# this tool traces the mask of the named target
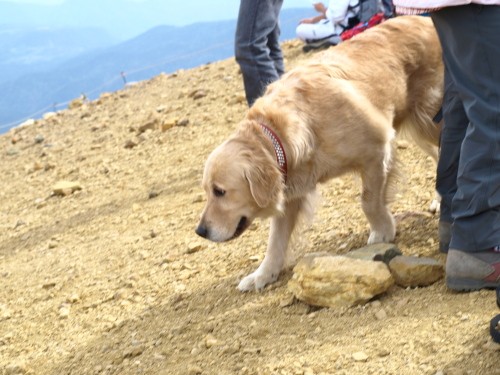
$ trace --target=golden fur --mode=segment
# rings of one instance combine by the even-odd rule
[[[414,16],[392,19],[318,55],[313,59],[283,75],[281,79],[269,86],[263,96],[257,100],[232,136],[212,152],[205,165],[203,184],[208,200],[197,229],[198,234],[212,241],[227,241],[240,235],[256,217],[272,217],[268,247],[264,260],[258,269],[240,282],[239,289],[243,291],[262,288],[276,280],[283,267],[290,237],[300,213],[307,207],[317,184],[348,172],[358,172],[362,181],[362,208],[370,224],[368,243],[393,242],[396,231],[393,217],[388,207],[388,185],[396,170],[394,140],[396,133],[404,132],[410,135],[417,144],[436,159],[440,128],[432,120],[441,107],[443,92],[443,70],[440,45],[430,18]],[[263,132],[260,123],[274,129],[283,144],[288,161],[288,173],[286,184],[276,161],[275,151],[270,140]]]

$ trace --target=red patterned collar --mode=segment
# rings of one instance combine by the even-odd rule
[[[275,152],[278,165],[282,173],[284,178],[285,184],[287,180],[287,160],[285,150],[280,139],[274,131],[270,128],[264,124],[260,123],[260,125],[264,133],[271,141]]]

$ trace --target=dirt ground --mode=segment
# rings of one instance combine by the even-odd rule
[[[81,106],[50,115],[32,125],[17,128],[0,137],[1,164],[0,215],[0,374],[341,374],[430,374],[500,374],[500,345],[493,345],[488,336],[489,319],[498,312],[492,290],[458,294],[447,290],[442,280],[427,288],[404,289],[396,286],[367,305],[338,310],[313,308],[293,299],[286,285],[293,271],[285,272],[275,284],[260,293],[241,293],[235,288],[239,280],[256,268],[264,253],[269,222],[258,222],[238,240],[218,245],[196,237],[194,230],[205,201],[200,184],[203,163],[210,151],[231,133],[246,111],[240,74],[233,58],[141,82]],[[426,211],[433,197],[434,163],[410,144],[402,141],[398,149],[405,168],[392,209],[398,218],[397,246],[405,253],[444,259],[438,252],[437,217]],[[356,176],[345,176],[321,187],[322,198],[314,221],[295,246],[299,254],[324,250],[338,255],[364,245],[369,231],[359,203],[359,182]],[[296,41],[284,44],[287,69],[307,58]],[[54,184],[62,180],[78,183],[81,189],[59,195],[53,193]],[[164,130],[146,130],[163,124]]]

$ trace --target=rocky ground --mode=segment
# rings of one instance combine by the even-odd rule
[[[293,271],[285,272],[276,284],[259,293],[240,293],[236,288],[239,279],[253,271],[263,257],[267,236],[268,222],[258,222],[238,240],[223,244],[212,244],[196,237],[194,230],[205,200],[200,184],[203,162],[210,151],[230,134],[246,111],[241,79],[236,63],[232,59],[144,81],[89,103],[73,102],[70,108],[0,136],[0,176],[0,374],[284,374],[430,374],[500,374],[500,346],[492,344],[488,335],[489,319],[498,312],[492,291],[457,294],[447,290],[442,280],[427,288],[394,288],[366,305],[341,309],[314,308],[294,300],[286,285]],[[404,254],[426,256],[444,261],[437,249],[437,217],[425,211],[433,197],[434,163],[411,145],[401,141],[399,151],[405,167],[393,209],[398,218],[397,245]],[[298,254],[319,251],[341,254],[364,245],[369,232],[359,204],[359,182],[355,176],[345,176],[321,187],[322,196],[314,223],[305,230],[296,246]],[[297,42],[287,42],[284,47],[288,69],[306,58]],[[67,181],[72,184],[55,190],[59,181]]]

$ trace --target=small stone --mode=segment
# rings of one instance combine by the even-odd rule
[[[185,254],[192,254],[197,252],[203,249],[203,245],[202,245],[198,243],[189,243],[186,250],[185,249]]]
[[[72,304],[80,301],[80,296],[76,293],[72,293],[66,300],[67,302]]]
[[[134,358],[141,355],[144,352],[144,348],[143,347],[139,345],[140,346],[136,346],[126,349],[123,354],[123,358]]]
[[[46,206],[47,204],[46,200],[41,198],[36,198],[34,202],[37,209],[40,209]]]
[[[135,142],[131,140],[127,140],[124,146],[124,148],[129,149],[131,149],[137,146],[138,144]]]
[[[376,319],[379,320],[383,320],[387,319],[387,314],[385,310],[383,309],[379,309],[375,314]]]
[[[61,196],[64,196],[69,195],[76,191],[81,190],[82,190],[82,188],[79,182],[75,181],[64,181],[64,180],[56,183],[52,188],[53,194]]]
[[[43,135],[39,134],[37,134],[34,139],[34,141],[36,144],[40,144],[44,142],[45,139]]]
[[[45,120],[49,120],[57,116],[57,113],[55,112],[48,112],[44,114],[43,114],[42,118]]]
[[[202,194],[197,194],[193,200],[193,203],[199,203],[204,201],[204,195]]]
[[[36,161],[34,162],[32,167],[33,171],[39,171],[43,169],[44,169],[44,168],[43,164],[38,161]]]
[[[166,120],[161,124],[160,128],[162,132],[164,132],[176,126],[177,122],[177,119],[168,119],[170,120]]]
[[[352,354],[352,357],[355,361],[360,362],[364,362],[368,360],[369,356],[365,353],[361,351],[360,352],[356,352]]]
[[[184,127],[188,125],[189,123],[189,119],[185,118],[181,120],[175,125],[179,126]]]
[[[207,92],[205,90],[201,89],[198,89],[193,91],[187,96],[195,100],[197,100],[203,98],[207,96]]]
[[[294,304],[295,301],[295,297],[292,295],[288,296],[288,297],[281,300],[279,306],[282,308],[288,307]]]
[[[82,107],[84,103],[84,98],[80,97],[73,100],[68,104],[68,108],[70,109],[74,109]]]
[[[49,290],[47,289],[52,289],[54,286],[55,288],[56,282],[47,282],[42,285],[42,289]]]
[[[219,344],[217,339],[213,336],[211,335],[207,335],[205,339],[205,347],[208,349],[212,347],[216,346]]]
[[[138,132],[141,133],[142,133],[148,130],[157,130],[159,127],[160,121],[158,117],[152,116],[143,124],[140,126],[139,127]]]
[[[70,306],[65,304],[64,305],[60,307],[59,312],[59,317],[62,319],[66,319],[69,317],[70,313]]]
[[[7,320],[11,318],[12,316],[12,314],[8,307],[5,305],[0,304],[0,321]]]
[[[188,375],[199,375],[203,373],[203,372],[202,368],[196,365],[192,365],[188,367]]]
[[[389,350],[384,348],[379,348],[381,349],[378,349],[377,355],[380,357],[385,357],[390,355],[390,351]]]

